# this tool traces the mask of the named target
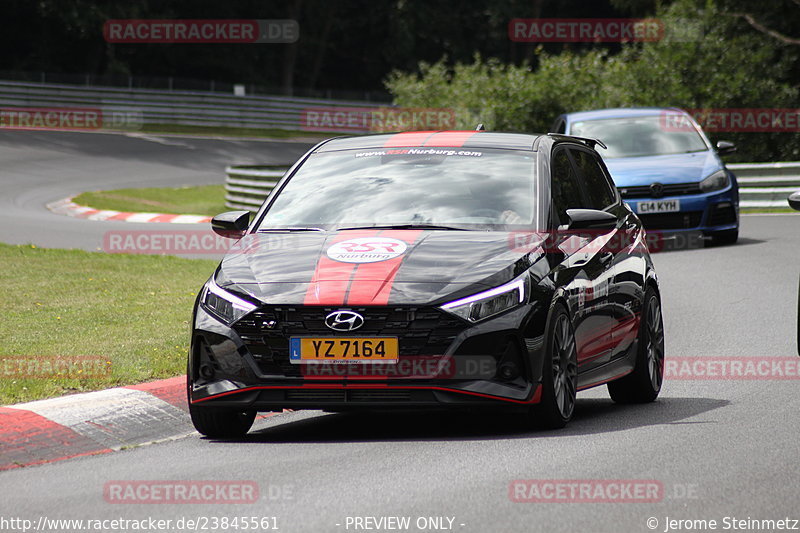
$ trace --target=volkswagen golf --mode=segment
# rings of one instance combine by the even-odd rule
[[[733,153],[736,147],[728,141],[718,141],[714,148],[698,123],[685,111],[675,108],[627,108],[595,110],[566,114],[557,118],[553,126],[555,132],[597,138],[608,146],[599,150],[607,164],[624,200],[630,204],[648,229],[657,230],[665,237],[678,232],[700,232],[714,244],[733,244],[738,240],[739,224],[739,197],[736,177],[725,165],[720,156]]]

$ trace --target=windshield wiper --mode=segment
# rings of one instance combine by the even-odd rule
[[[272,228],[258,229],[256,233],[286,232],[316,231],[324,232],[325,230],[323,228],[313,227],[287,227],[285,228]]]
[[[457,231],[470,231],[469,229],[465,228],[441,225],[425,224],[393,224],[391,225],[383,225],[361,226],[347,227],[337,228],[337,231],[373,229],[393,229],[397,230],[412,229],[446,230]]]

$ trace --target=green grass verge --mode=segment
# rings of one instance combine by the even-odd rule
[[[753,214],[776,213],[780,213],[785,214],[792,213],[797,214],[798,212],[788,206],[784,208],[782,207],[768,208],[770,207],[750,208],[740,208],[740,213]]]
[[[196,293],[215,268],[216,261],[186,259],[167,256],[122,255],[70,250],[43,249],[28,245],[17,246],[0,244],[0,281],[4,289],[0,293],[0,340],[0,405],[29,401],[73,392],[94,390],[180,375],[185,369],[190,333],[191,312]],[[58,375],[55,368],[64,370],[54,362],[74,363],[82,357],[93,357],[91,366],[76,364],[68,374]],[[111,373],[100,372],[96,364],[107,365]],[[41,358],[33,363],[24,358]]]
[[[72,200],[77,204],[99,209],[129,212],[150,212],[170,214],[189,214],[213,216],[228,210],[225,206],[224,197],[224,185],[210,185],[206,186],[192,186],[172,188],[140,188],[87,192],[78,195]]]

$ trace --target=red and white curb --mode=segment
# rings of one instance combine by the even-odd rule
[[[196,215],[185,215],[150,213],[134,212],[122,212],[111,210],[100,210],[85,206],[78,205],[72,201],[72,196],[46,205],[48,209],[54,213],[88,220],[109,221],[118,221],[140,223],[170,223],[187,224],[206,223],[210,222],[212,217]]]
[[[185,388],[185,377],[178,377],[136,385],[37,401],[0,408],[0,470],[46,463],[81,456],[108,453],[127,447],[188,435],[194,431],[188,413]]]
[[[195,432],[189,416],[186,394],[186,376],[172,378],[123,387],[53,398],[9,406],[0,407],[0,471],[58,461],[83,456],[109,453],[133,446],[165,441],[187,436]],[[281,413],[262,413],[256,420],[268,418]]]

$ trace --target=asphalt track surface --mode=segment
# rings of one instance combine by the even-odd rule
[[[657,403],[623,407],[612,403],[603,387],[579,394],[575,417],[567,429],[551,432],[525,430],[514,416],[470,414],[329,414],[299,411],[260,421],[247,437],[237,442],[205,440],[196,435],[110,454],[0,472],[0,517],[103,519],[123,518],[276,517],[281,531],[387,531],[349,528],[347,517],[411,516],[411,531],[435,531],[415,528],[417,517],[453,517],[453,532],[664,531],[667,518],[717,520],[716,530],[724,530],[725,519],[800,519],[799,381],[770,378],[754,380],[668,380]],[[800,216],[745,216],[739,245],[672,251],[654,255],[663,293],[667,357],[797,357],[795,338],[800,240]],[[63,220],[42,210],[42,203],[85,189],[118,186],[215,182],[228,158],[254,162],[304,151],[304,147],[284,144],[204,141],[202,151],[138,139],[102,137],[102,147],[67,134],[36,134],[13,139],[0,137],[1,241],[90,247],[95,222]],[[259,484],[261,497],[255,504],[112,504],[103,499],[104,484],[117,480],[250,480]],[[650,503],[515,503],[509,497],[509,484],[515,479],[560,480],[652,480],[662,485],[659,501]],[[658,520],[655,529],[647,526],[650,518]],[[756,529],[746,522],[739,532]],[[48,232],[61,232],[51,241]]]
[[[46,209],[46,204],[86,191],[138,187],[162,187],[224,183],[226,165],[268,163],[289,165],[314,144],[279,141],[220,139],[162,136],[67,132],[0,131],[0,242],[66,248],[78,248],[93,251],[103,248],[103,234],[109,230],[153,230],[198,229],[186,225],[118,222],[105,224],[57,215]]]

